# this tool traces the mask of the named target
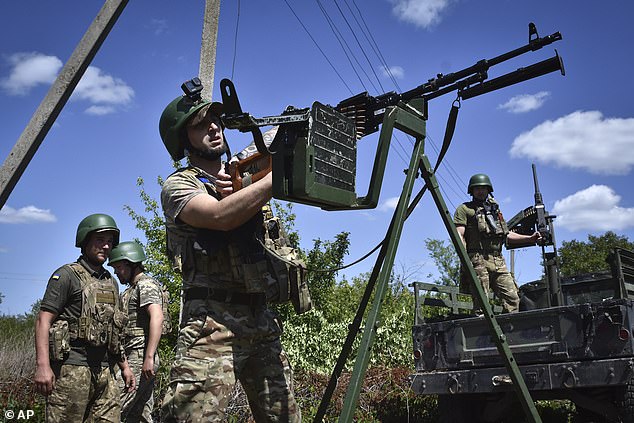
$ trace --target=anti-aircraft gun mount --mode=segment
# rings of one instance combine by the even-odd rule
[[[434,167],[424,152],[429,100],[456,91],[457,101],[467,99],[556,71],[564,72],[562,60],[557,53],[550,58],[487,81],[490,69],[495,65],[529,52],[538,50],[562,38],[559,32],[540,38],[534,24],[530,23],[527,44],[491,59],[479,61],[468,68],[445,75],[440,74],[414,89],[400,94],[392,92],[375,97],[363,93],[344,100],[334,107],[316,102],[307,109],[288,108],[282,115],[257,118],[243,111],[232,82],[225,78],[220,84],[224,108],[222,119],[226,128],[252,133],[259,156],[270,156],[273,176],[273,196],[278,199],[317,206],[327,210],[349,210],[375,208],[378,203],[390,143],[394,129],[412,136],[415,140],[401,195],[358,308],[314,420],[321,423],[365,316],[363,334],[339,421],[352,422],[376,333],[381,305],[387,289],[405,219],[414,209],[426,190],[430,192],[461,261],[473,282],[477,278],[440,191],[435,173],[451,142],[459,108],[455,101],[451,110],[443,145]],[[484,320],[509,374],[525,415],[532,423],[541,421],[526,385],[513,358],[504,335],[490,307],[480,284],[473,283],[485,311]],[[367,195],[356,195],[356,152],[357,140],[377,130],[381,128]],[[270,143],[266,142],[260,130],[262,126],[277,126],[277,131]],[[420,175],[425,182],[424,188],[410,201],[415,181]],[[372,307],[365,312],[373,296]],[[258,169],[248,169],[256,175]]]

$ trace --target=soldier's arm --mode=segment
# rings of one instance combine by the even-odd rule
[[[210,195],[200,194],[189,200],[178,215],[179,219],[191,226],[198,228],[227,231],[239,227],[251,218],[270,200],[272,193],[272,176],[270,172],[265,177],[243,189],[236,192],[224,198],[220,201]]]
[[[50,365],[49,348],[49,330],[57,315],[48,311],[40,310],[35,323],[35,336],[36,358],[36,369],[34,379],[36,390],[40,393],[46,396],[50,395],[53,389],[55,382],[55,377]]]
[[[142,369],[142,374],[148,379],[155,376],[154,367],[154,356],[156,352],[161,335],[163,322],[163,312],[161,304],[148,304],[146,309],[150,319],[148,337]]]
[[[540,241],[542,237],[540,232],[535,232],[531,235],[527,235],[519,234],[515,232],[510,232],[507,234],[507,238],[509,245],[513,245],[519,241],[523,242],[530,241],[535,244],[536,244]]]
[[[466,249],[465,231],[465,226],[460,225],[455,227],[459,235],[462,242]]]

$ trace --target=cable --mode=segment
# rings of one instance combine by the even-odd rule
[[[231,78],[232,80],[234,79],[234,75],[235,65],[237,53],[237,44],[239,27],[240,15],[240,0],[238,0],[237,3],[237,13],[236,26],[234,40],[234,52],[232,64]]]
[[[303,23],[289,3],[288,0],[283,0],[291,11],[302,27],[306,32],[333,70],[337,75],[346,88],[347,88],[352,96],[353,92],[342,77],[316,41]]]
[[[350,56],[346,50],[347,46],[359,67],[360,65],[352,53],[352,51],[343,38],[343,37],[336,27],[334,23],[319,0],[316,0],[317,4],[318,4],[321,11],[329,25],[335,37],[339,43],[352,69],[356,75],[363,89],[367,91],[367,89],[350,58]],[[344,43],[346,44],[344,47]]]
[[[374,70],[374,68],[367,55],[363,47],[359,41],[355,33],[347,19],[336,0],[333,0],[342,17],[344,21],[347,25],[350,30],[360,49],[367,61],[381,89],[381,92],[385,92],[383,87],[378,76]]]

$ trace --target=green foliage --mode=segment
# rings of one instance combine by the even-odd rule
[[[182,284],[182,278],[173,268],[166,254],[166,237],[164,217],[157,201],[146,192],[143,179],[138,177],[137,182],[140,192],[140,198],[144,206],[145,215],[138,213],[126,204],[124,208],[132,219],[138,229],[144,232],[147,241],[144,245],[139,239],[135,240],[143,245],[147,259],[144,263],[146,271],[166,287],[170,295],[169,310],[173,328],[171,333],[162,337],[160,345],[161,349],[173,350],[176,340],[180,308],[180,295]],[[159,176],[157,180],[158,185],[162,187],[163,181]],[[167,350],[162,352],[168,354]]]
[[[446,286],[458,286],[460,279],[460,261],[452,243],[449,241],[427,238],[425,241],[425,245],[440,274],[440,278],[435,280],[435,283]],[[433,277],[430,273],[428,277]]]
[[[33,421],[44,421],[44,404],[43,397],[35,393],[31,379],[34,373],[35,368],[34,325],[36,313],[31,312],[22,315],[14,316],[0,316],[0,382],[0,409],[25,410],[34,410]],[[39,308],[39,303],[35,303],[32,309]]]
[[[607,256],[613,248],[618,247],[628,249],[634,251],[634,243],[629,241],[626,236],[620,236],[611,231],[608,231],[600,236],[588,235],[588,242],[574,240],[563,242],[558,251],[560,263],[560,269],[562,276],[570,276],[583,273],[595,272],[609,269],[609,265],[606,261]]]

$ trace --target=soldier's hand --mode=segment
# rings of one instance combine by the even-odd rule
[[[147,379],[151,379],[155,377],[154,364],[154,358],[152,357],[146,357],[144,360],[142,370],[142,377],[146,378]]]
[[[128,392],[133,392],[136,388],[136,381],[134,375],[131,370],[129,366],[127,366],[121,371],[122,375],[125,385],[127,393]]]
[[[43,395],[47,396],[51,394],[55,384],[55,376],[50,366],[37,366],[34,378],[35,385],[36,391]]]
[[[218,192],[221,196],[223,198],[233,193],[232,181],[230,175],[226,170],[224,166],[223,166],[217,175],[217,179],[215,184]]]
[[[541,234],[542,233],[535,231],[531,236],[531,240],[537,245],[541,245],[541,244],[544,240]]]

